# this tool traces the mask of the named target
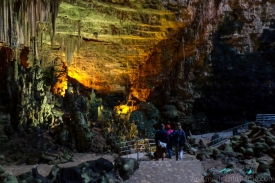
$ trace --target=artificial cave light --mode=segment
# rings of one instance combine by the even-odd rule
[[[129,113],[130,109],[129,106],[125,105],[120,105],[117,111],[118,114],[125,114]]]
[[[67,81],[65,80],[59,80],[62,82],[57,82],[54,87],[54,93],[60,95],[64,97],[65,96],[65,92],[67,88]]]
[[[119,114],[127,114],[133,111],[138,109],[139,108],[135,105],[136,101],[129,99],[126,104],[120,104],[119,106],[115,106],[114,110],[115,108],[115,111]]]

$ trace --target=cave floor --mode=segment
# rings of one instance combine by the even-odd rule
[[[191,183],[195,182],[199,183],[202,182],[202,167],[200,161],[196,160],[195,156],[187,154],[184,154],[184,158],[183,161],[176,161],[175,156],[171,159],[164,158],[164,161],[159,160],[159,161],[152,160],[146,161],[141,161],[139,169],[136,170],[134,174],[130,179],[125,182],[129,183],[158,183],[165,182],[169,181],[175,183],[179,183],[186,182]],[[68,162],[63,164],[59,164],[59,166],[64,167],[70,167],[75,166],[81,163],[86,161],[95,160],[101,157],[113,162],[117,154],[109,155],[100,155],[85,153],[74,153],[73,162]],[[3,165],[7,172],[12,172],[16,176],[29,171],[35,166],[33,165]],[[53,165],[42,164],[38,164],[37,167],[39,173],[43,176],[47,176],[52,168]]]
[[[179,183],[203,183],[202,170],[202,165],[200,161],[195,158],[195,156],[187,154],[184,154],[184,157],[182,161],[176,161],[175,156],[172,157],[172,159],[165,158],[164,161],[159,160],[157,161],[153,160],[147,161],[141,161],[139,169],[136,170],[134,174],[130,179],[125,182],[128,183],[164,183],[168,182]]]
[[[69,167],[76,166],[86,161],[88,161],[95,160],[100,158],[104,158],[112,162],[113,162],[115,158],[118,155],[112,154],[114,155],[104,154],[105,155],[98,154],[100,155],[89,153],[72,153],[74,154],[73,161],[62,164],[57,164],[61,167]],[[33,165],[1,165],[6,169],[6,173],[9,172],[11,172],[16,176],[29,171],[35,166]],[[54,165],[42,164],[38,164],[37,167],[39,174],[41,174],[43,176],[47,176],[51,170],[53,166]]]

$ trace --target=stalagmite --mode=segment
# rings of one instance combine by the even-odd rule
[[[14,60],[14,81],[17,81],[18,79],[18,61],[16,60]]]

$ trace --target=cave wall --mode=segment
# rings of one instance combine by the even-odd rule
[[[223,11],[217,18],[213,25],[213,29],[204,44],[197,46],[199,53],[188,56],[181,71],[181,63],[177,63],[170,73],[164,85],[157,87],[154,94],[152,94],[151,99],[159,103],[160,106],[166,103],[177,105],[177,109],[188,115],[187,105],[191,103],[193,107],[192,111],[194,114],[202,112],[215,124],[219,123],[222,127],[225,124],[231,125],[248,120],[255,120],[256,113],[274,113],[274,43],[274,1],[229,1],[219,1],[217,11]],[[183,80],[179,81],[177,76],[182,72],[185,77]],[[161,96],[164,100],[160,101],[157,99]],[[221,8],[222,2],[224,9]]]
[[[0,37],[2,45],[12,47],[14,51],[13,56],[17,57],[16,46],[21,45],[30,47],[30,54],[26,56],[19,55],[27,68],[26,59],[32,60],[32,56],[39,57],[45,67],[52,66],[51,60],[58,59],[61,67],[67,64],[69,76],[89,88],[93,88],[102,93],[124,92],[126,96],[130,94],[141,101],[151,101],[158,106],[169,104],[175,105],[182,114],[187,115],[198,112],[204,112],[211,120],[229,121],[252,120],[256,113],[265,113],[272,112],[274,108],[273,99],[274,75],[273,71],[274,39],[274,1],[241,0],[216,0],[150,1],[146,0],[134,1],[92,1],[88,0],[62,1],[1,1],[0,10],[3,20],[0,25]],[[66,84],[62,84],[62,89],[66,90]],[[66,83],[66,78],[58,80]]]
[[[261,34],[254,33],[250,34],[248,38],[242,34],[237,38],[232,38],[228,40],[220,39],[223,35],[222,31],[217,31],[213,39],[213,50],[210,55],[212,59],[213,76],[211,78],[211,83],[204,85],[201,89],[203,96],[197,100],[199,104],[197,109],[205,110],[214,118],[221,118],[223,115],[228,121],[241,120],[255,120],[256,114],[259,113],[274,113],[275,106],[274,105],[274,68],[275,70],[274,56],[275,52],[272,43],[274,44],[274,19],[270,19],[270,27],[264,29]],[[243,41],[245,39],[250,39],[251,43],[246,45]],[[242,46],[234,46],[234,39]],[[221,25],[222,28],[225,25]]]

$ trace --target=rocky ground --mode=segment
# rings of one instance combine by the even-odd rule
[[[236,180],[233,181],[241,180],[245,179],[251,181],[248,183],[259,182],[274,182],[274,169],[274,150],[275,146],[274,125],[269,128],[259,126],[254,123],[249,123],[249,130],[246,132],[232,137],[229,142],[222,145],[217,148],[212,148],[205,146],[201,145],[201,151],[197,154],[197,158],[203,161],[205,165],[204,168],[205,172],[204,174],[206,179],[213,180],[217,182],[232,182],[233,178]]]
[[[61,167],[71,167],[76,166],[84,162],[94,160],[101,158],[104,158],[112,162],[114,161],[115,157],[117,157],[117,155],[115,154],[108,154],[102,155],[104,154],[86,153],[73,153],[73,157],[71,161],[61,164],[58,165]],[[10,165],[3,165],[3,166],[6,170],[6,172],[12,172],[14,176],[17,176],[23,173],[25,173],[32,170],[31,169],[35,166],[33,165],[28,165],[24,164],[20,165],[12,164],[8,164]],[[47,176],[51,170],[54,165],[40,164],[38,164],[36,165],[39,173],[40,174],[43,176]]]
[[[45,164],[56,164],[65,163],[75,158],[74,155],[76,152],[64,147],[59,143],[58,139],[57,134],[53,134],[48,130],[36,131],[38,132],[19,134],[13,130],[9,136],[9,141],[6,146],[6,148],[1,148],[0,164],[8,166],[14,165],[18,166],[26,164],[28,165]],[[89,129],[94,133],[93,144],[91,150],[91,152],[100,154],[105,153],[104,148],[106,145],[106,140],[101,133],[101,129],[95,125]]]

